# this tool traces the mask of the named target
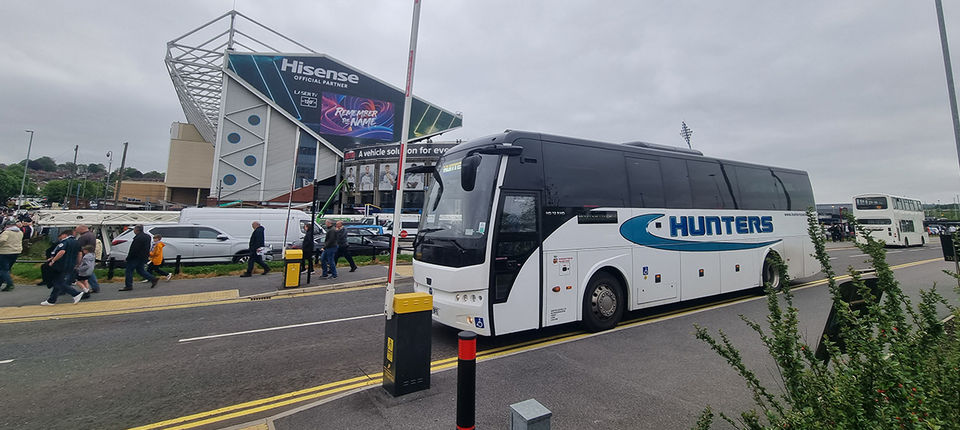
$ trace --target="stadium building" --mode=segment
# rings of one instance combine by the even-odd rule
[[[327,197],[344,178],[353,185],[340,199],[345,207],[365,204],[393,207],[392,190],[386,190],[386,184],[397,179],[395,173],[402,127],[404,91],[337,59],[315,51],[233,10],[168,43],[166,65],[188,124],[175,123],[172,129],[167,184],[167,198],[185,204],[236,202],[266,204],[311,196],[314,183],[321,187],[319,194]],[[411,111],[409,133],[411,163],[429,163],[453,144],[417,143],[462,126],[462,116],[414,96]],[[423,192],[424,179],[406,189],[414,191],[412,205]],[[209,162],[207,170],[198,166]]]

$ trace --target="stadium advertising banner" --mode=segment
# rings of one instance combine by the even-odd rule
[[[270,100],[293,117],[341,150],[373,144],[399,141],[403,114],[403,91],[380,81],[362,72],[323,55],[296,55],[237,53],[229,52],[225,67],[251,86],[263,97]],[[410,139],[421,139],[462,126],[462,117],[414,97],[411,113],[411,126]]]

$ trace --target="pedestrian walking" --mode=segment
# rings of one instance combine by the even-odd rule
[[[163,264],[163,249],[165,245],[160,234],[154,234],[152,246],[149,255],[149,262],[147,266],[147,272],[153,274],[158,274],[165,277],[168,282],[172,278],[172,274],[163,270],[159,267]]]
[[[71,262],[70,267],[66,269],[66,282],[67,284],[75,287],[76,277],[76,267],[79,265],[81,257],[81,248],[77,239],[77,234],[76,230],[71,230],[71,234],[64,240],[65,246],[65,254],[64,258],[67,258]]]
[[[78,233],[77,240],[81,250],[87,247],[93,247],[96,252],[97,246],[97,241],[96,234],[85,225],[83,224],[77,226],[76,231]],[[98,280],[94,272],[92,270],[87,281],[91,293],[99,293],[100,287]],[[94,267],[95,265],[98,254],[94,251]]]
[[[326,230],[324,242],[324,246],[321,253],[321,257],[322,279],[329,278],[337,278],[336,262],[336,258],[338,246],[338,233],[330,220],[326,220],[325,223]]]
[[[9,291],[14,289],[14,283],[11,276],[12,267],[16,260],[22,252],[23,239],[23,234],[16,221],[12,219],[5,219],[2,224],[2,232],[0,232],[0,286],[4,286],[1,291]]]
[[[336,221],[336,230],[338,234],[338,240],[337,255],[335,261],[335,265],[341,257],[345,258],[351,267],[350,272],[353,272],[357,270],[357,266],[352,257],[349,247],[349,243],[347,239],[347,231],[344,227],[342,221]]]
[[[142,277],[150,281],[152,288],[156,286],[158,280],[144,269],[149,257],[151,240],[150,236],[143,232],[143,225],[136,225],[134,228],[134,237],[131,243],[125,262],[125,286],[118,291],[131,291],[133,288],[133,275],[135,271]]]
[[[39,304],[46,306],[51,306],[55,304],[59,295],[63,293],[66,293],[73,297],[73,304],[79,303],[83,297],[83,293],[74,289],[71,285],[67,283],[68,276],[74,271],[76,264],[67,256],[68,240],[73,238],[73,230],[64,230],[59,233],[58,241],[53,250],[53,255],[48,260],[45,265],[51,268],[50,283],[51,290],[48,299]]]
[[[77,274],[77,283],[81,292],[88,293],[91,291],[89,280],[93,275],[95,266],[95,247],[89,245],[81,248],[81,261],[76,270]]]
[[[269,274],[270,270],[269,266],[263,261],[263,254],[265,251],[264,229],[259,222],[254,221],[252,224],[253,232],[251,235],[249,242],[249,258],[246,272],[240,276],[243,277],[249,277],[252,275],[253,269],[255,263],[263,268],[263,275]]]

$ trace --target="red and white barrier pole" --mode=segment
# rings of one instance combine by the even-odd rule
[[[458,335],[457,401],[456,406],[456,425],[458,430],[475,430],[476,380],[476,333],[469,331],[461,331]]]

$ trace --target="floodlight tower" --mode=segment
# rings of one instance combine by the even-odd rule
[[[686,125],[685,121],[682,121],[682,125],[681,129],[680,134],[685,140],[688,145],[688,149],[692,149],[691,143],[690,142],[690,138],[693,134],[693,130]]]

